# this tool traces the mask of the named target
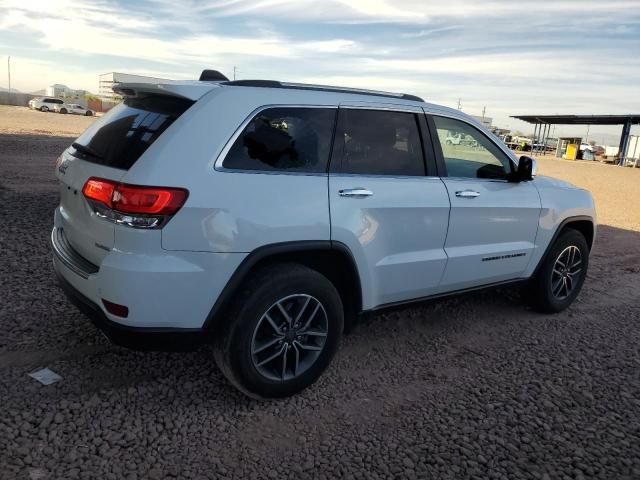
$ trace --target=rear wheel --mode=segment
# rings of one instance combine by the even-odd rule
[[[250,396],[258,398],[281,397],[292,395],[313,384],[330,363],[337,349],[343,329],[343,308],[339,294],[331,282],[318,272],[297,264],[280,264],[261,270],[241,288],[226,316],[227,320],[215,345],[215,356],[220,369],[233,385]]]
[[[62,114],[66,114],[68,113],[66,108],[62,108],[61,110],[60,108],[60,113]]]
[[[547,313],[556,313],[562,311],[572,303],[579,293],[586,277],[589,258],[589,249],[583,234],[574,229],[566,229],[558,238],[546,256],[538,272],[530,285],[529,296],[532,304],[537,310]]]
[[[93,112],[91,111],[86,111],[85,116],[92,116],[93,114]]]

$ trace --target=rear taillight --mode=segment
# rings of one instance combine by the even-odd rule
[[[121,224],[138,228],[160,228],[183,206],[188,196],[188,191],[182,188],[156,187],[130,185],[93,177],[84,184],[83,194],[92,206],[95,214]]]
[[[83,195],[88,199],[102,204],[112,209],[112,199],[116,185],[116,183],[106,180],[95,178],[90,178],[85,184],[83,188]]]

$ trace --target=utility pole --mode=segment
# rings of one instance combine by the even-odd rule
[[[234,65],[233,68],[233,78],[234,82],[236,80],[237,66]]]
[[[482,119],[483,121],[485,117],[486,107],[486,106],[483,106],[482,113]]]
[[[457,109],[460,110],[461,110],[461,100],[459,97],[458,102],[458,104]]]
[[[588,144],[589,134],[590,129],[590,125],[587,126],[586,139],[584,143],[587,144]]]
[[[8,56],[8,64],[7,62],[8,68],[8,83],[9,95],[11,91],[11,71],[10,62],[11,56]]]

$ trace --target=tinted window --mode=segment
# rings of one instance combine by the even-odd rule
[[[95,122],[74,142],[72,154],[85,160],[116,168],[129,169],[146,150],[169,126],[194,103],[190,100],[169,96],[154,95],[141,97],[126,97],[123,102],[110,110],[100,119]]]
[[[466,123],[461,121],[443,117],[433,116],[446,167],[448,176],[453,177],[485,178],[492,179],[504,179],[510,171],[510,162],[508,157],[488,138],[476,128]]]
[[[327,165],[335,119],[335,109],[321,108],[290,108],[285,107],[267,109],[259,113],[246,127],[234,143],[223,163],[224,168],[249,170],[325,172]]]
[[[344,173],[352,173],[372,175],[425,176],[425,165],[416,114],[402,112],[349,109],[345,109],[340,112],[334,150],[336,163],[336,169]]]

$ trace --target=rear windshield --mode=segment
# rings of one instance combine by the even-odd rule
[[[158,95],[151,95],[142,97],[128,97],[120,104],[110,110],[87,129],[73,144],[72,154],[78,158],[110,167],[129,170],[146,150],[171,124],[191,106],[194,102],[190,100],[170,96]]]

